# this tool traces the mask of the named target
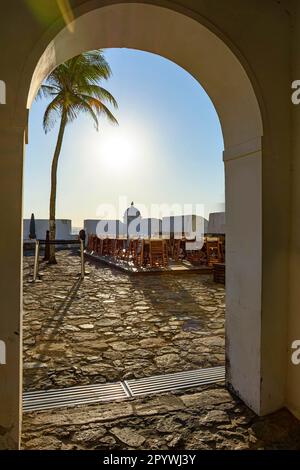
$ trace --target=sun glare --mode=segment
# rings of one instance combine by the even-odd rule
[[[106,130],[99,137],[97,154],[99,159],[99,164],[103,167],[117,171],[122,171],[131,170],[134,163],[138,158],[139,148],[137,139],[133,133],[128,130],[117,128]]]

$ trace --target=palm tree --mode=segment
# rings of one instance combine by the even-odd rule
[[[113,96],[105,89],[98,84],[102,80],[107,80],[111,75],[111,70],[101,50],[94,50],[77,56],[60,65],[49,75],[44,83],[39,90],[38,97],[44,96],[52,100],[45,110],[43,121],[43,126],[45,133],[51,130],[59,118],[60,124],[55,151],[52,162],[51,173],[51,191],[50,196],[49,219],[50,240],[55,240],[56,230],[56,225],[55,221],[56,209],[57,171],[59,158],[61,151],[66,125],[76,119],[81,112],[88,114],[94,122],[97,131],[99,127],[98,117],[102,114],[107,117],[110,122],[117,124],[117,120],[108,108],[105,103],[108,103],[117,109],[117,103]],[[49,264],[56,264],[55,251],[55,246],[51,244]]]

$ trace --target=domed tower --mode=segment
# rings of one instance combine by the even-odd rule
[[[130,207],[126,209],[126,210],[124,214],[124,224],[126,225],[127,229],[127,237],[130,238],[128,237],[138,236],[140,231],[140,226],[141,214],[139,210],[135,207],[134,206],[134,202],[132,202]]]

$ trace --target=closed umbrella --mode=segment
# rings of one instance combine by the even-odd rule
[[[35,218],[33,213],[32,213],[30,222],[29,233],[30,231],[29,235],[29,239],[36,239],[36,235]]]

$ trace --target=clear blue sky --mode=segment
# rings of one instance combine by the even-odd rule
[[[205,213],[221,210],[224,199],[224,169],[222,160],[223,140],[218,116],[207,94],[194,78],[177,65],[157,55],[125,49],[105,49],[105,56],[112,68],[113,76],[103,84],[117,99],[119,107],[115,114],[119,122],[119,127],[112,127],[103,117],[100,124],[100,132],[96,132],[91,121],[83,115],[67,127],[58,169],[57,218],[71,218],[74,226],[81,226],[83,219],[109,216],[114,217],[108,206],[108,214],[103,214],[103,207],[99,210],[100,204],[112,204],[118,209],[118,197],[126,197],[129,203],[133,200],[136,205],[144,205],[148,208],[153,204],[179,204],[178,208],[173,211],[179,213],[182,204],[204,204]],[[29,133],[29,143],[26,150],[24,182],[24,217],[28,219],[33,211],[36,218],[47,218],[50,192],[50,168],[58,130],[58,125],[46,136],[42,127],[42,118],[47,102],[41,100],[34,103],[30,112]]]

